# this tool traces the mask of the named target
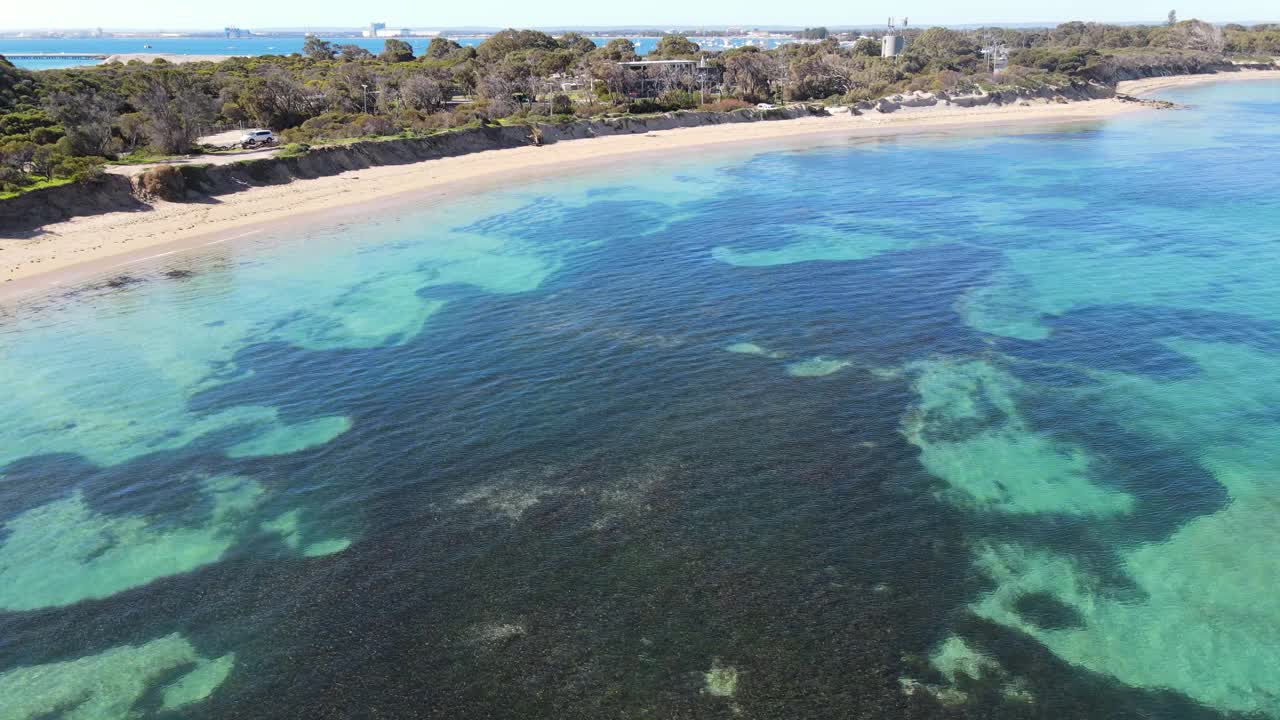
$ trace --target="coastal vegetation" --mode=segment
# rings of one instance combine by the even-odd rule
[[[694,109],[730,111],[760,103],[805,102],[858,103],[908,91],[968,93],[1105,83],[1147,75],[1211,71],[1232,57],[1267,60],[1280,53],[1280,25],[1218,26],[1191,19],[1162,26],[1119,26],[1075,21],[1046,29],[912,30],[903,56],[883,59],[876,39],[839,37],[823,28],[805,29],[802,41],[765,51],[754,46],[707,52],[684,35],[667,35],[643,59],[629,40],[618,38],[600,46],[576,32],[557,37],[531,30],[505,30],[470,48],[440,36],[417,57],[409,43],[391,38],[379,54],[310,37],[301,52],[287,56],[238,57],[217,63],[170,64],[162,60],[38,72],[23,71],[0,57],[0,193],[11,194],[53,183],[92,178],[107,163],[200,151],[197,139],[213,132],[254,125],[278,132],[292,154],[306,153],[309,146],[358,138],[417,137],[487,124],[556,123],[582,118]],[[1009,49],[1009,67],[995,74],[988,50],[997,45]],[[639,60],[694,61],[624,65]]]

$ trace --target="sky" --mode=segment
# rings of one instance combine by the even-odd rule
[[[0,0],[0,31],[36,28],[79,28],[216,29],[229,25],[248,28],[360,27],[371,21],[387,22],[388,26],[426,29],[456,27],[540,27],[593,26],[696,27],[702,25],[870,26],[883,24],[888,16],[908,15],[915,26],[982,23],[1052,23],[1074,19],[1113,22],[1161,22],[1172,7],[1184,19],[1195,17],[1215,22],[1280,20],[1280,4],[1272,0],[1198,0],[1191,5],[1174,0],[1074,0],[1070,3],[1041,3],[1012,0],[975,0],[961,4],[953,0],[871,1],[854,3],[843,0],[794,0],[768,3],[757,0],[645,0],[641,2],[566,0],[538,3],[525,0],[490,0],[484,3],[377,0],[367,3],[331,0],[259,0],[255,2],[159,2],[153,0]]]

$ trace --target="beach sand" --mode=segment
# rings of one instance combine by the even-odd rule
[[[1121,82],[1117,88],[1118,92],[1136,96],[1148,96],[1152,93],[1162,90],[1179,87],[1189,86],[1213,82],[1234,81],[1252,81],[1263,80],[1280,81],[1280,70],[1245,70],[1233,73],[1225,73],[1155,77],[1138,80]]]
[[[800,147],[882,136],[1020,128],[1097,120],[1145,109],[1140,105],[1111,99],[1069,103],[1038,103],[976,108],[940,107],[904,109],[886,116],[874,113],[709,126],[563,142],[548,146],[495,150],[404,165],[375,167],[281,185],[256,187],[197,203],[156,202],[148,211],[104,213],[47,225],[32,237],[0,238],[0,297],[12,297],[43,288],[86,280],[155,257],[245,237],[273,225],[319,222],[329,215],[411,201],[418,207],[445,202],[467,193],[510,186],[553,175],[587,172],[669,156],[724,149]],[[1224,76],[1159,78],[1131,83],[1121,91],[1132,95],[1207,80],[1271,76],[1280,79],[1280,72],[1251,72]]]

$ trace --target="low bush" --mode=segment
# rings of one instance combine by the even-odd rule
[[[670,90],[661,94],[658,99],[659,103],[665,106],[670,110],[685,109],[693,109],[699,105],[699,94],[690,91],[678,90]]]
[[[1055,72],[1072,74],[1081,72],[1101,54],[1095,49],[1083,47],[1073,47],[1071,48],[1029,48],[1017,50],[1010,54],[1009,60],[1010,66],[1019,66]]]
[[[611,103],[595,102],[589,103],[581,103],[575,106],[573,110],[574,115],[579,118],[589,118],[598,117],[617,110],[617,106]]]
[[[724,98],[713,102],[700,105],[697,109],[701,111],[710,112],[730,112],[736,110],[754,107],[752,104],[740,99],[730,98]]]
[[[30,184],[31,180],[30,176],[16,168],[0,166],[0,193],[17,192]]]
[[[179,200],[185,195],[186,187],[185,177],[179,168],[171,165],[159,165],[143,172],[135,179],[134,184],[136,191],[145,199]]]
[[[551,114],[556,115],[568,115],[573,113],[573,101],[566,95],[560,94],[553,97],[551,103]]]
[[[308,143],[290,143],[281,148],[277,156],[282,158],[297,157],[305,154],[310,151],[311,147]]]
[[[288,143],[308,143],[319,141],[393,135],[401,132],[401,126],[388,116],[355,113],[330,112],[308,119],[301,126],[283,131],[280,136]]]

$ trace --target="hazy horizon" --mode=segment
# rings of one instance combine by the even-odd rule
[[[1214,3],[1201,1],[1190,5],[1144,0],[1119,6],[1099,0],[1082,0],[1060,19],[1045,19],[1044,7],[999,0],[961,6],[937,0],[908,4],[880,3],[858,9],[854,18],[848,8],[831,0],[812,0],[773,7],[760,5],[747,9],[729,0],[712,0],[693,6],[673,0],[656,0],[641,7],[612,4],[562,3],[552,8],[532,8],[526,4],[500,2],[487,6],[438,7],[428,11],[408,0],[387,0],[368,10],[330,3],[282,0],[250,10],[198,4],[177,9],[160,9],[145,0],[122,0],[108,5],[77,0],[52,0],[42,3],[13,4],[6,12],[0,32],[89,30],[99,27],[112,32],[191,32],[219,30],[227,25],[256,30],[346,30],[362,28],[372,21],[385,22],[388,27],[443,30],[519,28],[600,29],[797,28],[809,26],[860,28],[881,26],[889,16],[912,18],[912,25],[1054,25],[1071,19],[1131,24],[1163,22],[1171,8],[1183,19],[1197,18],[1212,22],[1266,22],[1276,17],[1275,5],[1257,0],[1226,0]]]
[[[445,26],[416,23],[385,23],[387,28],[445,32],[495,32],[505,29],[526,29],[550,32],[564,31],[599,32],[613,32],[635,30],[723,31],[729,29],[772,31],[792,31],[812,27],[824,27],[833,32],[867,29],[884,28],[885,20],[874,22],[834,24],[828,23],[791,24],[743,23],[687,24],[651,22],[607,25],[577,25],[569,24],[547,25],[481,25],[477,24]],[[229,23],[215,26],[50,26],[0,27],[0,33],[29,32],[61,33],[102,31],[108,33],[199,33],[222,32],[225,27],[236,27],[258,33],[303,32],[352,32],[366,29],[369,23],[342,25],[257,26]],[[1163,20],[1096,20],[1092,18],[1066,18],[1053,20],[1033,21],[941,22],[937,23],[909,22],[912,28],[943,26],[956,28],[987,27],[1033,28],[1050,27],[1073,21],[1096,22],[1126,26],[1153,25],[1163,24]],[[1280,22],[1274,19],[1230,18],[1206,20],[1216,24],[1234,23],[1248,25]],[[1179,15],[1180,19],[1205,18]],[[901,19],[894,19],[897,25],[901,26]]]

